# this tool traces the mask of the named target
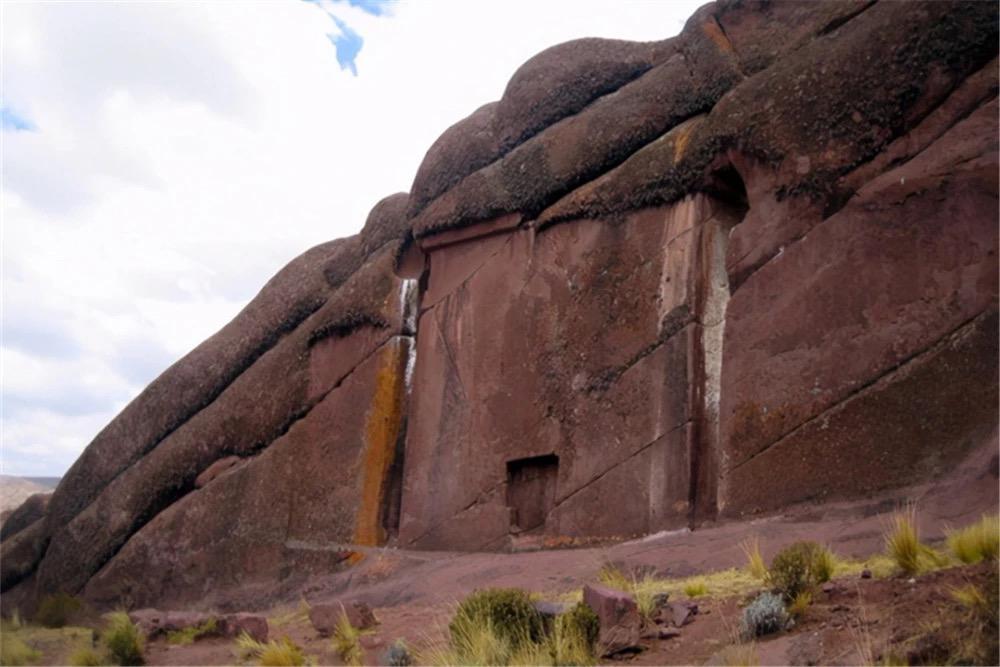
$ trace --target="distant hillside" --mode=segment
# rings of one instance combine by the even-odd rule
[[[52,491],[54,485],[43,484],[24,478],[7,475],[0,475],[0,513],[17,508],[26,498],[36,493],[47,493]]]

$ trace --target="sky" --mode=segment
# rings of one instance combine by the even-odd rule
[[[7,2],[0,5],[0,473],[29,476],[61,475],[102,427],[163,370],[229,321],[287,261],[318,243],[359,232],[371,207],[385,195],[407,190],[426,151],[443,130],[485,103],[499,98],[515,69],[535,53],[562,41],[589,36],[651,41],[675,35],[700,3],[681,0],[401,0],[274,0],[255,2]]]

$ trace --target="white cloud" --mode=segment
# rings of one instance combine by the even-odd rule
[[[651,40],[675,34],[698,3],[634,1],[483,2],[438,0],[395,4],[389,16],[377,17],[341,2],[330,8],[364,39],[355,77],[340,67],[326,34],[337,30],[323,10],[303,2],[203,3],[2,3],[2,100],[38,129],[3,133],[2,269],[3,311],[2,384],[4,398],[2,467],[6,474],[61,474],[98,430],[156,374],[231,318],[283,263],[314,244],[358,231],[372,205],[384,195],[407,189],[426,150],[444,129],[484,103],[498,98],[514,69],[539,50],[582,35]]]

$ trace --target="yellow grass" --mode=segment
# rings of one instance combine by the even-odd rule
[[[750,575],[761,582],[766,582],[768,574],[768,569],[760,551],[759,540],[756,535],[741,542],[740,546],[747,559],[747,570]]]
[[[949,532],[947,539],[948,546],[952,554],[961,562],[967,564],[975,563],[988,559],[996,560],[1000,546],[1000,516],[995,514],[983,516],[979,521],[964,528]]]

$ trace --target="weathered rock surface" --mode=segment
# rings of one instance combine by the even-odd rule
[[[322,636],[332,636],[341,618],[345,616],[347,620],[355,629],[368,629],[377,625],[378,621],[370,607],[364,602],[360,600],[350,600],[341,602],[325,604],[315,604],[310,607],[309,618],[314,629]]]
[[[600,623],[598,641],[604,656],[610,656],[638,646],[642,630],[642,623],[636,602],[630,595],[610,588],[594,584],[589,584],[583,587],[583,600],[596,614]]]
[[[967,453],[996,445],[997,394],[997,5],[983,2],[717,2],[699,8],[676,38],[643,44],[586,38],[547,49],[516,71],[501,98],[449,128],[429,150],[411,189],[378,202],[359,235],[318,246],[290,262],[232,322],[161,375],[93,440],[48,502],[30,501],[11,516],[0,535],[0,589],[21,603],[57,591],[80,593],[99,606],[225,605],[234,599],[262,601],[357,560],[355,544],[452,549],[505,549],[525,540],[618,538],[904,486],[955,468]]]

